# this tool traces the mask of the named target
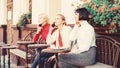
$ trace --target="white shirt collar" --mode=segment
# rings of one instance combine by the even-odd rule
[[[84,21],[80,22],[81,27],[83,25],[85,25],[89,23],[87,21]]]

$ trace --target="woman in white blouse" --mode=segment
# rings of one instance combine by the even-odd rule
[[[74,42],[73,45],[72,49],[70,53],[60,54],[59,57],[59,68],[78,68],[78,66],[82,66],[91,65],[95,63],[96,48],[95,41],[95,35],[94,28],[88,23],[89,17],[89,12],[84,8],[79,8],[81,9],[77,9],[75,12],[75,18],[76,24],[74,26],[72,32],[71,30],[70,40]]]
[[[47,39],[47,44],[50,44],[50,48],[53,49],[62,49],[65,48],[63,49],[71,48],[71,44],[70,46],[71,43],[69,39],[70,35],[70,33],[72,29],[70,26],[66,26],[66,21],[64,15],[60,14],[57,14],[55,18],[55,27],[50,27],[49,34],[48,32]],[[54,55],[52,56],[48,59],[48,61],[53,59],[57,56]],[[57,28],[53,33],[52,32],[53,28]],[[55,43],[55,44],[52,43],[56,42]]]
[[[54,33],[53,31],[53,33],[51,36],[51,32],[53,28],[54,27],[50,27],[50,30],[47,37],[47,44],[51,44],[51,49],[52,47],[54,49],[55,47],[55,49],[64,48],[70,48],[70,43],[71,43],[69,39],[70,31],[71,33],[72,28],[68,26],[66,26],[66,21],[64,15],[60,14],[57,14],[55,18],[55,25],[57,29]],[[62,40],[61,38],[62,43],[61,41],[62,44],[59,43],[59,37],[58,39],[59,35],[60,33]],[[56,42],[56,45],[54,45],[51,43]]]

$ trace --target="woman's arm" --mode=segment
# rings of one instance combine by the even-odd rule
[[[57,31],[56,29],[53,33],[54,28],[53,30],[53,27],[50,26],[49,32],[47,36],[46,42],[48,43],[46,44],[51,44],[55,42],[56,40],[56,32],[57,34],[56,30]]]
[[[41,31],[42,27],[37,26],[37,31],[35,35],[33,37],[33,41],[36,42],[37,42],[41,33]]]
[[[72,30],[70,34],[70,41],[75,41],[77,39],[78,35],[79,26],[77,25],[75,25]]]
[[[80,53],[86,51],[88,51],[91,46],[91,45],[95,45],[95,36],[94,29],[86,29],[88,30],[84,29],[86,30],[82,29],[84,30],[80,30],[77,42],[78,48],[75,52],[79,52]]]
[[[62,48],[71,48],[71,43],[70,39],[69,39],[72,28],[68,26],[64,26],[62,30],[62,39],[63,47],[59,47]]]

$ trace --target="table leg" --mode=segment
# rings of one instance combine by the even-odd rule
[[[1,68],[1,57],[2,55],[1,54],[2,54],[2,49],[0,53],[0,68]],[[0,48],[1,49],[1,48]]]
[[[58,61],[58,53],[54,54],[56,55],[56,68],[59,68],[58,63],[59,59]]]
[[[28,46],[26,44],[26,68],[28,68]]]
[[[40,63],[41,57],[40,59],[41,54],[40,56],[41,50],[41,49],[36,50],[39,52],[37,52],[38,54],[38,62],[39,68],[40,68]]]
[[[3,53],[3,68],[5,68],[5,53]],[[1,50],[4,51],[5,51],[5,49]]]
[[[10,49],[8,49],[8,68],[10,68]]]

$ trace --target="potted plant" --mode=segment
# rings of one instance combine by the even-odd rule
[[[31,24],[31,10],[28,11],[30,12],[22,15],[21,16],[17,24],[18,29],[19,28],[23,28],[25,25],[26,24]]]
[[[119,0],[113,0],[115,1],[109,0],[92,0],[89,2],[87,2],[82,5],[82,7],[88,8],[87,9],[90,13],[92,17],[91,20],[90,19],[92,25],[95,26],[97,25],[108,28],[109,29],[105,32],[112,33],[117,32],[117,27],[116,27],[120,22],[120,4]]]

